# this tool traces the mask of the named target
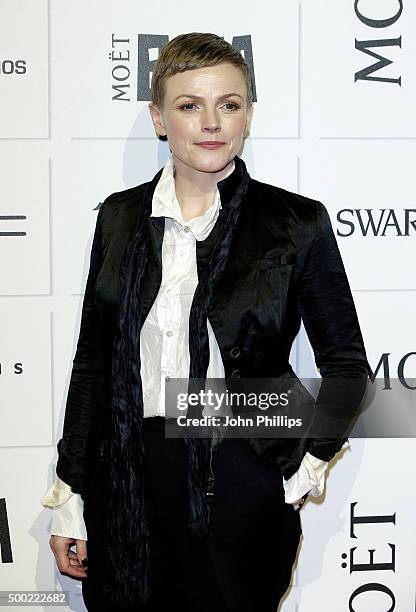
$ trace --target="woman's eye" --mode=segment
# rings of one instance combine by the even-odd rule
[[[237,110],[240,108],[238,104],[230,102],[228,102],[224,105],[230,107],[230,106],[233,108],[228,108],[225,110],[231,110],[229,111]],[[185,104],[180,106],[179,108],[182,110],[191,110],[193,109],[188,107],[194,107],[195,105],[195,103],[187,103]]]
[[[226,105],[230,105],[234,107],[235,110],[236,108],[236,111],[239,107],[240,106],[234,103],[228,102],[227,101]],[[234,109],[230,109],[228,110],[232,110]]]

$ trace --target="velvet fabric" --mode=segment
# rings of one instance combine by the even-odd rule
[[[297,470],[306,451],[328,461],[342,446],[371,374],[349,284],[326,208],[323,203],[250,178],[243,160],[235,156],[236,169],[218,185],[223,208],[208,238],[196,243],[198,282],[190,317],[190,378],[204,378],[209,360],[206,317],[210,320],[222,355],[228,388],[233,388],[246,378],[297,377],[287,360],[302,317],[323,382],[315,403],[307,393],[303,399],[311,405],[310,435],[302,438],[257,439],[247,438],[247,443],[267,462],[287,479]],[[83,496],[86,505],[93,503],[97,481],[109,483],[108,523],[110,538],[108,549],[108,570],[105,579],[109,597],[118,602],[139,601],[146,597],[146,543],[145,492],[140,477],[143,455],[141,442],[142,414],[138,341],[140,328],[156,297],[161,281],[161,252],[164,218],[149,218],[151,198],[162,170],[150,182],[110,195],[99,209],[83,306],[79,337],[69,386],[62,439],[58,443],[57,475]],[[206,467],[211,441],[202,439],[189,443],[188,482],[191,497],[190,523],[195,533],[209,530],[209,508],[205,499],[208,485]],[[325,438],[325,430],[333,432]]]

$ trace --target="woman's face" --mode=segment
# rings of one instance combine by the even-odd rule
[[[214,173],[223,170],[241,150],[245,133],[249,129],[253,110],[253,105],[248,109],[246,105],[246,84],[242,71],[237,67],[229,63],[223,63],[218,65],[185,71],[174,75],[165,82],[164,98],[162,108],[150,103],[149,107],[156,132],[160,135],[166,135],[175,161],[179,161],[195,170]],[[217,148],[204,148],[200,142],[215,141],[222,143]]]

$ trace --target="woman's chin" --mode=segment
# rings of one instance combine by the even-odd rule
[[[231,161],[234,156],[230,156],[230,152],[224,148],[214,150],[210,150],[204,149],[196,155],[192,157],[191,165],[197,170],[205,172],[211,172],[213,173],[222,171]]]

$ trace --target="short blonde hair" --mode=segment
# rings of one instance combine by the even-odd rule
[[[164,97],[164,84],[167,79],[177,73],[227,62],[233,64],[241,70],[245,79],[247,87],[247,107],[251,106],[253,102],[252,81],[249,67],[241,53],[232,47],[232,45],[216,34],[208,33],[191,32],[179,35],[174,38],[162,48],[155,63],[151,81],[151,90],[152,102],[160,107],[162,106]]]

